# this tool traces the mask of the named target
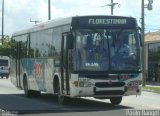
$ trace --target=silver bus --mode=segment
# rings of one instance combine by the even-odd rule
[[[123,96],[134,95],[140,95],[141,93],[142,78],[141,55],[141,39],[138,26],[135,18],[122,16],[75,16],[77,17],[72,17],[48,21],[49,22],[38,24],[31,28],[14,33],[12,37],[13,41],[15,41],[15,56],[12,60],[12,64],[14,67],[11,71],[12,75],[11,80],[17,87],[24,89],[24,92],[27,97],[36,96],[40,95],[41,90],[42,91],[57,95],[59,104],[63,104],[68,103],[68,99],[75,97],[94,97],[100,99],[110,99],[111,103],[114,105],[120,104]]]

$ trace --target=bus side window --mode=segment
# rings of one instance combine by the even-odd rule
[[[65,33],[63,36],[63,43],[62,41],[63,45],[62,44],[63,47],[62,52],[63,66],[66,67],[67,65],[67,48],[66,50],[67,46],[67,35]]]
[[[26,57],[29,58],[30,54],[30,35],[28,35],[26,45]]]

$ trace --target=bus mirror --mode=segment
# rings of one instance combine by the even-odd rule
[[[141,33],[142,30],[141,27],[138,27],[138,31],[139,29]]]
[[[140,43],[141,47],[143,43],[142,42],[142,37],[141,32],[142,34],[142,30],[139,26],[138,29],[140,31],[139,35]]]
[[[70,32],[67,37],[67,48],[69,49],[73,49],[73,36]]]

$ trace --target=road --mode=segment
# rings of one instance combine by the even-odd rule
[[[116,106],[112,106],[109,101],[110,100],[99,100],[92,98],[86,98],[72,99],[70,104],[68,105],[63,105],[63,106],[58,104],[55,96],[46,94],[45,93],[40,96],[42,97],[34,98],[26,98],[23,93],[23,90],[19,90],[12,85],[9,79],[1,79],[0,77],[0,115],[9,116],[16,116],[16,114],[18,114],[18,116],[24,115],[23,116],[74,116],[129,116],[132,114],[127,114],[127,112],[132,111],[137,111],[137,110],[141,112],[145,110],[158,110],[158,114],[154,116],[160,116],[160,94],[153,93],[149,92],[143,92],[141,96],[132,96],[124,97],[122,102],[120,105]],[[9,115],[4,115],[4,114],[8,114]]]

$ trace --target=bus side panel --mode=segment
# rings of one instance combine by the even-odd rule
[[[65,26],[63,26],[51,29],[44,30],[33,33],[31,33],[30,40],[31,42],[30,47],[30,51],[33,51],[29,54],[35,59],[32,63],[33,65],[29,67],[33,67],[31,75],[28,75],[30,89],[34,90],[43,91],[51,93],[53,93],[53,78],[54,73],[59,73],[59,70],[56,70],[55,66],[60,65],[61,45],[62,33],[70,31],[70,26],[68,25]],[[45,42],[44,40],[45,37]]]
[[[55,69],[54,64],[53,66],[54,62],[53,63],[54,59],[50,58],[48,59],[47,59],[46,63],[44,65],[44,75],[45,79],[44,80],[46,91],[50,93],[53,93],[53,72]]]
[[[43,91],[53,93],[53,69],[54,71],[53,60],[54,62],[53,58],[41,58],[37,59],[23,59],[22,61],[22,65],[23,71],[24,69],[27,75],[29,88],[30,90]]]
[[[51,93],[53,93],[53,75],[54,67],[53,63],[54,59],[52,58],[42,58],[38,59],[34,59],[33,61],[33,59],[28,62],[33,65],[28,66],[31,68],[26,70],[29,70],[27,71],[28,75],[29,87],[31,90],[43,91]]]
[[[23,77],[26,75],[28,85],[28,89],[31,90],[43,91],[44,89],[43,82],[42,67],[40,63],[40,60],[42,63],[42,60],[38,59],[36,62],[36,59],[32,58],[23,58],[22,60],[21,58],[20,75],[21,73],[20,80],[21,85],[23,88]]]
[[[25,50],[26,51],[24,55],[23,53],[22,56],[18,57],[20,60],[20,67],[18,71],[18,64],[16,60],[12,63],[14,68],[13,75],[14,78],[12,79],[16,86],[17,85],[21,85],[23,88],[23,78],[24,74],[26,74],[28,83],[28,89],[31,90],[43,91],[51,93],[53,93],[53,78],[54,72],[55,74],[57,70],[54,68],[57,64],[58,61],[60,66],[61,45],[62,33],[71,31],[70,30],[70,25],[64,25],[66,26],[61,26],[59,27],[42,30],[34,32],[29,34],[29,39],[27,38],[28,36],[17,36],[15,40],[19,39],[22,45],[21,47],[22,51],[22,54]],[[18,73],[20,76],[20,78],[18,78]],[[17,74],[16,72],[17,70]]]
[[[14,84],[17,88],[19,84],[17,80],[16,71],[16,60],[15,59],[11,59],[10,62],[10,77],[12,84]]]
[[[23,89],[23,77],[25,73],[25,71],[23,65],[23,60],[18,60],[20,61],[17,60],[16,62],[16,59],[12,59],[11,62],[10,74],[11,82],[17,87]]]

